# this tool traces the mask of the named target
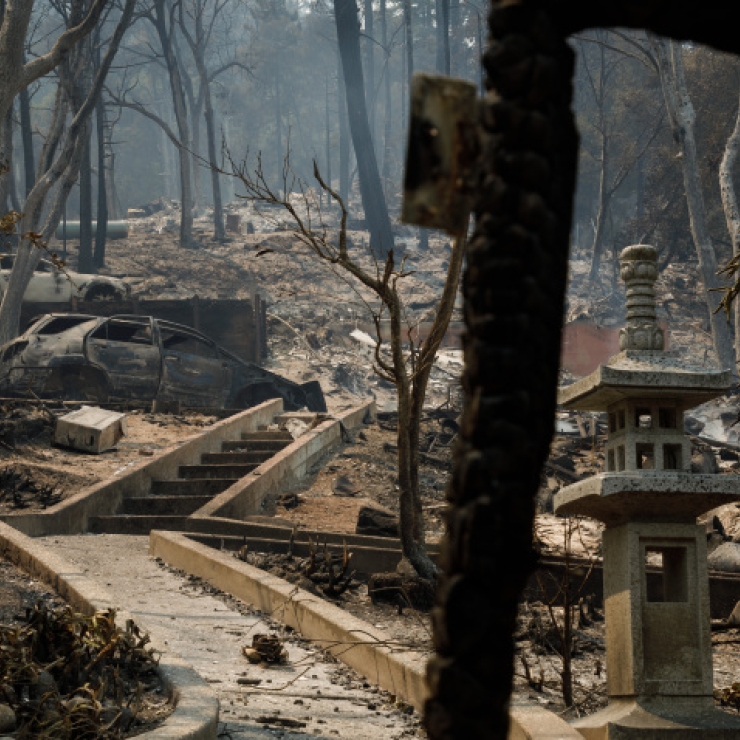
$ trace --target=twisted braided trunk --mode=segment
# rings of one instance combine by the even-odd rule
[[[426,705],[425,724],[431,739],[506,738],[513,665],[513,634],[519,596],[535,563],[531,539],[535,494],[552,435],[578,140],[571,111],[573,54],[547,11],[544,0],[512,5],[511,0],[493,0],[489,21],[492,39],[484,57],[488,90],[483,108],[484,163],[476,209],[477,226],[467,252],[468,264],[464,282],[466,332],[464,377],[465,407],[449,499],[451,503],[442,583],[434,616],[435,657],[429,665],[431,696]]]

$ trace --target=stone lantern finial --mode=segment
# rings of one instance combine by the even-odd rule
[[[656,248],[648,245],[634,245],[626,248],[620,253],[621,277],[626,284],[627,324],[620,332],[620,350],[633,350],[648,351],[663,350],[665,345],[663,330],[656,324],[656,308],[654,284],[658,276]]]

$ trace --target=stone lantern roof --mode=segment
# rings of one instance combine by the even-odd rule
[[[663,331],[657,326],[654,286],[657,275],[657,253],[653,246],[637,245],[626,248],[621,254],[621,275],[627,286],[627,323],[620,333],[620,353],[585,378],[560,390],[559,401],[562,406],[578,410],[606,411],[608,415],[608,434],[605,447],[606,471],[559,491],[554,502],[556,513],[587,515],[610,525],[631,521],[689,522],[710,509],[737,500],[740,495],[740,477],[691,474],[691,444],[683,429],[683,412],[693,406],[719,396],[730,386],[731,372],[713,367],[693,368],[682,362],[675,352],[665,351]]]
[[[671,397],[676,400],[682,411],[721,395],[731,386],[731,371],[713,366],[691,367],[681,360],[675,352],[665,350],[663,330],[657,326],[654,285],[658,275],[656,249],[648,245],[634,245],[626,248],[620,255],[622,279],[626,282],[627,304],[627,323],[620,333],[620,352],[587,377],[559,390],[558,403],[564,407],[576,410],[606,411],[608,407],[623,399]]]

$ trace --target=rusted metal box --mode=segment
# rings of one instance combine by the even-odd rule
[[[124,413],[116,412],[96,407],[83,406],[82,408],[58,418],[55,427],[53,440],[55,444],[79,450],[98,454],[114,447],[117,443],[126,433],[126,417]]]
[[[466,81],[418,73],[413,76],[411,95],[411,111],[401,218],[403,222],[429,228],[438,228],[456,236],[464,233],[469,219],[479,145],[477,130],[478,109],[475,85]]]

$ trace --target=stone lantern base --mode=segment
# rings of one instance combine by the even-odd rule
[[[594,714],[571,723],[586,740],[698,740],[736,740],[740,735],[740,719],[715,708],[711,699],[683,697],[680,702],[673,700],[665,702],[660,699],[611,699],[608,707]]]

